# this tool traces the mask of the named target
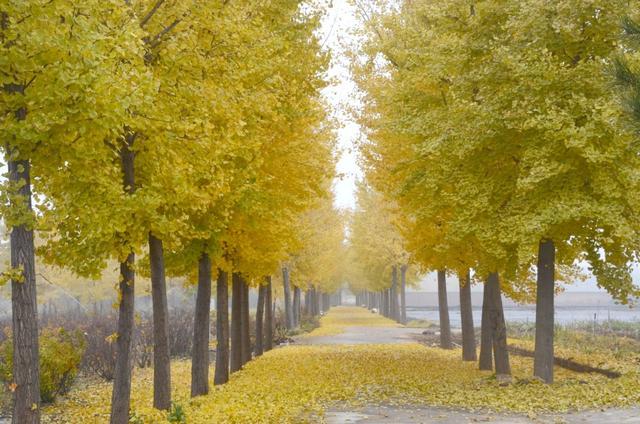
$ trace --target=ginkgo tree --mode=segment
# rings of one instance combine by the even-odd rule
[[[550,383],[553,378],[553,298],[558,266],[570,267],[581,259],[587,262],[601,285],[622,302],[639,292],[630,279],[630,265],[637,253],[637,160],[631,135],[625,126],[605,68],[617,48],[618,25],[624,12],[637,13],[624,2],[571,1],[550,3],[533,0],[508,4],[490,1],[470,2],[453,0],[436,5],[404,1],[399,9],[372,17],[368,61],[360,70],[363,86],[370,97],[370,112],[365,115],[375,147],[369,157],[380,179],[389,178],[384,191],[403,206],[418,206],[414,222],[427,230],[415,242],[436,246],[432,235],[441,234],[446,246],[460,248],[460,257],[483,273],[500,271],[511,285],[526,287],[532,265],[537,267],[537,314],[535,375]],[[429,262],[437,260],[451,264],[445,251],[432,250]]]

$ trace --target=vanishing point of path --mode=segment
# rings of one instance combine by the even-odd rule
[[[326,411],[324,419],[327,424],[353,424],[376,423],[384,424],[425,423],[455,424],[472,423],[515,424],[527,424],[531,423],[544,424],[640,424],[640,407],[630,408],[617,408],[556,414],[544,414],[529,416],[521,414],[499,413],[484,411],[467,411],[455,408],[433,407],[422,405],[411,406],[371,405],[359,409],[347,408],[336,408]],[[412,343],[419,343],[423,329],[389,325],[364,325],[359,321],[356,326],[342,325],[333,331],[337,334],[329,334],[299,338],[296,344],[313,345],[397,344]],[[373,314],[372,320],[380,318]]]

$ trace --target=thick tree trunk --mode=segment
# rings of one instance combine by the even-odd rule
[[[553,347],[554,335],[554,296],[555,250],[554,244],[552,240],[542,240],[539,245],[537,269],[536,325],[535,342],[534,371],[534,375],[540,378],[546,383],[551,384],[553,380],[554,346]]]
[[[283,281],[284,294],[285,314],[285,325],[286,329],[290,330],[294,328],[293,319],[293,310],[292,306],[290,284],[289,275],[289,271],[287,267],[282,267]]]
[[[273,308],[271,276],[266,277],[265,296],[265,322],[264,326],[265,328],[264,332],[265,338],[264,347],[264,351],[270,351],[273,347]]]
[[[442,270],[438,270],[438,293],[439,307],[440,329],[440,340],[441,348],[446,349],[451,349],[452,347],[450,325],[447,297],[446,284],[446,273]]]
[[[154,350],[153,350],[154,372],[154,407],[163,410],[168,410],[171,406],[171,390],[170,357],[168,335],[168,309],[163,247],[162,241],[149,233],[148,239],[150,263],[152,294],[153,324]]]
[[[37,310],[34,238],[33,229],[25,225],[19,225],[11,228],[10,239],[12,269],[22,269],[22,280],[11,279],[12,303],[12,337],[14,349],[13,368],[13,382],[16,386],[13,395],[13,407],[12,424],[31,424],[40,422],[40,395],[38,325],[38,314]],[[30,160],[13,160],[9,151],[8,156],[9,180],[11,184],[19,184],[20,180],[24,184],[18,189],[19,199],[12,199],[11,209],[23,209],[25,213],[32,214],[32,208],[30,174]],[[25,110],[22,115],[27,115]]]
[[[228,382],[229,376],[229,327],[228,294],[228,273],[222,269],[218,269],[216,301],[216,337],[217,341],[214,380],[214,385],[220,385]]]
[[[211,262],[208,253],[202,253],[198,265],[198,283],[194,319],[194,327],[191,378],[191,396],[193,397],[207,394],[209,390],[208,378],[209,366],[209,344],[210,322],[211,284]]]
[[[491,336],[492,340],[496,374],[507,375],[511,374],[509,359],[509,355],[507,349],[507,337],[505,321],[500,289],[498,273],[491,273],[488,278],[488,283],[491,287],[490,293],[491,297],[490,310]]]
[[[258,289],[258,298],[256,310],[256,315],[255,346],[255,356],[257,357],[263,355],[263,321],[266,286],[260,285]]]
[[[401,265],[401,273],[400,296],[401,321],[402,325],[407,323],[406,308],[406,279],[407,265]]]
[[[461,275],[459,277],[460,291],[460,306],[461,316],[462,338],[462,355],[464,361],[473,361],[477,360],[474,327],[472,311],[471,293],[470,288],[471,283],[470,278],[470,272],[468,269],[465,276]]]
[[[242,284],[241,311],[241,318],[240,322],[241,328],[241,350],[242,360],[241,362],[242,366],[251,360],[250,326],[249,303],[249,287],[244,277],[241,277]]]
[[[481,325],[481,338],[479,364],[479,370],[493,370],[493,357],[492,350],[493,346],[492,333],[492,327],[490,310],[492,298],[493,298],[491,292],[492,288],[487,280],[484,285],[483,292],[483,299]]]
[[[125,262],[120,263],[120,272],[119,295],[120,299],[117,325],[116,354],[110,420],[111,424],[124,424],[128,422],[129,418],[131,384],[132,344],[134,326],[135,306],[135,274],[134,270],[135,262],[135,255],[132,251],[128,256]],[[134,168],[135,152],[131,149],[136,135],[127,134],[120,152],[121,163],[123,174],[123,189],[128,194],[133,194],[135,190],[135,179]]]
[[[242,283],[240,279],[240,275],[235,271],[232,275],[232,308],[231,313],[232,315],[230,337],[231,341],[230,369],[231,373],[240,370],[242,363],[241,340],[242,336],[241,329],[241,311]]]
[[[300,323],[300,311],[301,293],[300,288],[296,286],[294,286],[293,305],[293,321],[294,327],[299,327]]]

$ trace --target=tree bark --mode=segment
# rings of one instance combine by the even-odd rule
[[[489,284],[488,281],[484,284],[483,293],[482,318],[481,323],[481,342],[480,346],[479,369],[489,371],[493,370],[493,357],[492,350],[493,346],[492,333],[492,327],[490,311],[490,307],[492,296],[491,292],[492,288]]]
[[[249,287],[247,281],[241,276],[242,286],[242,296],[241,309],[242,313],[240,322],[241,324],[241,331],[242,339],[241,337],[242,366],[251,360],[252,356],[250,338],[250,325],[249,302]]]
[[[162,241],[149,232],[148,238],[152,294],[153,326],[154,348],[153,352],[154,370],[154,399],[153,404],[156,409],[167,410],[171,408],[171,390],[170,357],[168,337],[168,309],[163,246]]]
[[[263,355],[263,321],[265,298],[265,292],[266,286],[260,284],[258,291],[258,298],[256,312],[256,321],[255,342],[255,356],[257,357]]]
[[[549,384],[553,383],[554,343],[554,304],[555,248],[552,240],[542,240],[539,245],[537,272],[536,322],[535,343],[534,370],[534,375],[542,379],[545,383]]]
[[[406,308],[406,279],[407,265],[401,265],[401,274],[400,297],[401,321],[402,325],[407,323]]]
[[[474,327],[472,311],[471,293],[470,288],[471,283],[470,278],[470,272],[468,269],[465,276],[459,275],[460,293],[460,306],[461,316],[462,338],[462,355],[464,361],[473,361],[477,360]]]
[[[214,385],[220,385],[229,381],[229,332],[228,287],[228,273],[222,269],[218,269],[217,285],[216,290],[216,337],[217,341],[214,380]]]
[[[271,277],[266,277],[265,296],[265,328],[264,332],[265,338],[264,347],[264,351],[270,351],[273,347],[273,308]]]
[[[34,239],[33,229],[23,224],[10,228],[11,269],[22,269],[22,280],[11,279],[12,305],[12,337],[14,349],[13,366],[13,382],[16,386],[13,395],[13,407],[12,424],[32,424],[40,422],[40,394],[38,324]],[[17,160],[11,157],[14,153],[7,148],[9,180],[12,185],[23,183],[18,190],[20,198],[11,200],[11,208],[21,210],[33,217],[29,160]],[[17,113],[18,120],[24,120],[22,116]],[[26,115],[26,109],[22,115]]]
[[[285,312],[285,326],[287,330],[293,329],[293,310],[292,305],[290,288],[289,271],[287,267],[282,267],[283,279],[284,294]]]
[[[451,349],[452,347],[450,325],[447,297],[446,286],[446,273],[442,270],[438,270],[438,293],[439,307],[440,329],[440,340],[441,348],[446,349]]]
[[[293,305],[293,322],[295,328],[299,327],[300,323],[300,311],[301,293],[300,288],[296,286],[294,286]]]
[[[209,344],[210,322],[211,282],[211,263],[209,255],[203,252],[199,260],[198,283],[194,319],[193,349],[192,356],[191,383],[191,396],[193,397],[207,394],[209,391],[208,376],[209,366]]]
[[[398,301],[398,273],[397,266],[394,265],[392,268],[392,283],[390,292],[391,298],[391,316],[394,321],[400,322],[400,309]]]
[[[232,314],[230,338],[231,340],[230,371],[233,372],[240,370],[242,365],[241,342],[242,335],[240,321],[241,323],[241,309],[242,283],[240,280],[240,276],[236,271],[232,275]]]
[[[110,420],[110,424],[123,424],[128,422],[129,418],[131,384],[132,344],[134,326],[135,304],[135,274],[134,270],[135,260],[135,255],[132,251],[120,265],[120,272],[119,295],[120,299],[117,325],[116,354]],[[123,175],[123,191],[131,196],[135,191],[135,179],[134,166],[135,154],[132,148],[135,138],[135,134],[126,134],[120,152],[120,156]]]
[[[490,293],[491,297],[490,312],[491,334],[495,364],[495,368],[496,374],[509,375],[511,374],[507,344],[507,338],[506,327],[500,289],[498,272],[489,274],[488,283],[491,287]]]

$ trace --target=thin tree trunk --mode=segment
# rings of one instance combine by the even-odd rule
[[[266,277],[265,300],[265,335],[264,350],[267,351],[271,350],[273,347],[273,308],[272,291],[271,276]]]
[[[216,290],[216,337],[217,341],[214,380],[214,385],[220,385],[229,381],[229,327],[228,282],[228,273],[222,269],[218,269],[217,285]]]
[[[290,330],[294,328],[293,317],[293,310],[292,305],[290,288],[289,271],[287,267],[282,267],[283,279],[284,294],[285,312],[285,325],[286,329]]]
[[[10,233],[11,265],[12,269],[22,269],[22,280],[11,279],[12,303],[12,337],[14,349],[13,368],[13,381],[15,385],[12,420],[13,424],[34,424],[40,422],[40,393],[38,327],[38,315],[37,308],[34,239],[33,229],[24,224],[12,227]],[[18,190],[20,198],[11,200],[11,208],[15,210],[26,209],[26,213],[33,216],[29,160],[17,160],[11,157],[13,153],[7,148],[9,179],[11,184],[23,183]],[[24,112],[15,115],[22,121],[26,115],[26,109],[20,109]]]
[[[154,407],[163,410],[168,410],[171,406],[171,389],[170,358],[168,336],[168,308],[163,249],[163,242],[150,233],[148,237],[152,293],[153,325],[154,347],[153,353],[154,369]]]
[[[452,349],[449,315],[446,288],[446,273],[442,270],[438,270],[438,293],[439,307],[440,329],[440,340],[441,348],[446,349]]]
[[[250,328],[249,301],[249,287],[245,279],[241,276],[242,285],[241,308],[241,318],[240,322],[241,330],[241,350],[242,360],[241,362],[242,366],[251,360]]]
[[[511,375],[509,356],[507,349],[507,335],[500,289],[498,272],[489,274],[488,280],[488,284],[491,285],[491,305],[490,310],[491,336],[492,340],[496,374],[503,375]]]
[[[537,269],[536,325],[535,342],[534,369],[534,375],[540,378],[546,383],[551,384],[553,380],[554,346],[554,294],[555,250],[554,244],[552,240],[542,240],[539,245]]]
[[[232,277],[232,314],[230,338],[231,340],[230,371],[233,372],[240,370],[242,363],[241,340],[242,336],[241,329],[241,302],[242,290],[240,276],[237,272],[233,272]]]
[[[295,286],[294,285],[293,306],[294,327],[299,327],[300,323],[300,315],[301,291],[299,287]]]
[[[493,345],[492,334],[492,327],[490,309],[491,299],[493,298],[491,292],[492,288],[487,281],[484,285],[483,292],[482,318],[481,321],[481,341],[480,345],[479,368],[481,370],[486,370],[490,371],[493,370],[493,358],[492,349]]]
[[[255,356],[257,357],[263,355],[263,320],[265,297],[266,286],[260,284],[258,291],[258,298],[256,310],[256,320],[255,343]]]
[[[397,266],[394,265],[392,268],[392,283],[390,291],[391,302],[390,303],[391,314],[391,318],[396,321],[400,321],[399,307],[398,300],[398,283]]]
[[[465,276],[459,275],[460,295],[461,326],[462,328],[462,355],[464,361],[477,361],[476,346],[472,310],[471,293],[470,289],[471,287],[470,272],[468,269]]]
[[[406,307],[406,279],[407,265],[401,265],[401,274],[400,297],[401,319],[402,324],[407,324]]]
[[[134,326],[135,304],[135,274],[134,270],[135,262],[135,254],[131,251],[125,262],[120,263],[120,272],[119,295],[120,299],[117,325],[116,354],[110,420],[111,424],[119,424],[128,423],[129,417],[131,384],[132,344]],[[127,134],[124,142],[120,151],[121,164],[123,173],[123,189],[129,196],[135,192],[135,179],[134,168],[135,152],[131,149],[135,138],[135,134]]]
[[[208,376],[209,366],[209,343],[210,321],[211,285],[211,263],[209,255],[203,252],[199,259],[198,268],[198,283],[195,308],[191,379],[191,396],[193,397],[207,394],[209,391]]]

